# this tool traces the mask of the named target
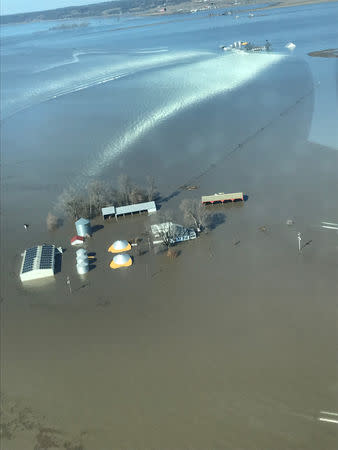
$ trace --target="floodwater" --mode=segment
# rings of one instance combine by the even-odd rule
[[[321,228],[322,221],[338,223],[336,194],[338,158],[336,90],[337,62],[307,57],[307,52],[336,47],[335,15],[337,3],[262,11],[253,18],[186,16],[165,24],[161,18],[90,20],[89,27],[63,31],[47,31],[54,24],[37,24],[3,27],[2,66],[2,293],[1,389],[3,393],[3,446],[7,449],[176,449],[334,449],[337,445],[337,423],[318,421],[325,411],[338,414],[336,345],[337,339],[337,231]],[[164,199],[160,209],[171,209],[178,223],[182,221],[178,207],[183,197],[196,198],[205,193],[243,191],[247,196],[246,203],[215,207],[215,228],[195,241],[179,245],[180,256],[172,262],[163,254],[133,252],[134,264],[130,269],[111,272],[107,250],[112,240],[140,235],[153,219],[142,216],[104,223],[97,218],[97,230],[87,247],[96,254],[95,266],[83,280],[75,273],[74,250],[68,245],[75,228],[69,222],[53,234],[46,231],[45,218],[49,210],[57,209],[59,196],[70,186],[82,190],[90,179],[114,180],[124,172],[141,184],[149,173],[154,175]],[[51,282],[21,285],[18,275],[23,249],[42,242],[52,242],[65,248],[60,271]],[[218,46],[239,39],[272,42],[274,53],[267,55],[227,55],[219,53]],[[199,185],[198,191],[176,191],[184,182]],[[291,54],[284,46],[291,40],[298,46]],[[302,253],[298,253],[297,232],[302,232]],[[72,294],[65,283],[67,275],[71,280]],[[30,223],[29,231],[24,230],[23,223]]]

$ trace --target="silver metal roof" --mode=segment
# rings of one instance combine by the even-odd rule
[[[102,213],[103,216],[108,215],[115,215],[115,208],[114,206],[110,206],[108,207],[104,207],[101,209]]]
[[[147,202],[130,205],[118,207],[116,209],[116,213],[115,213],[117,216],[120,215],[139,212],[142,211],[156,211],[156,205],[154,201],[150,201],[152,202]]]
[[[74,223],[77,225],[85,225],[90,224],[90,220],[89,219],[81,218],[79,219]]]

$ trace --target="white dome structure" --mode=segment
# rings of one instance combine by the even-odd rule
[[[131,265],[132,265],[132,260],[129,254],[119,254],[115,256],[114,257],[110,264],[110,267],[114,269],[121,267],[127,267]]]
[[[113,261],[117,264],[121,265],[124,264],[129,261],[130,257],[128,254],[117,254],[113,259]]]
[[[129,251],[131,248],[131,246],[128,241],[124,240],[117,240],[109,247],[108,251],[112,253],[118,253],[126,251]]]

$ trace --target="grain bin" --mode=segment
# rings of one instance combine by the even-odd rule
[[[89,264],[88,259],[88,255],[86,250],[82,248],[76,251],[76,259],[77,265],[82,264]]]
[[[88,258],[88,256],[84,255],[82,255],[76,258],[77,265],[78,264],[83,262],[88,264],[89,263]]]
[[[80,218],[80,219],[75,222],[76,229],[77,233],[78,236],[83,237],[91,236],[91,227],[89,219]]]
[[[76,266],[78,274],[84,274],[88,272],[89,270],[89,265],[87,261],[87,263],[83,262],[79,263]]]

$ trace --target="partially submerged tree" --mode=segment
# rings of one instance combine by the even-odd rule
[[[172,245],[174,245],[176,239],[179,233],[177,226],[173,221],[173,216],[170,210],[162,213],[157,214],[157,222],[160,222],[154,226],[156,226],[156,231],[157,239],[161,240],[163,245],[168,249]]]
[[[64,191],[60,198],[60,204],[64,214],[70,218],[74,220],[78,219],[83,216],[88,218],[89,212],[89,203],[82,197],[72,187],[66,191]]]
[[[199,200],[193,199],[183,199],[180,205],[180,209],[181,209],[184,215],[184,219],[185,225],[189,227],[194,227],[198,231],[202,230],[203,228],[207,227],[208,223],[208,218],[209,214],[206,208]]]
[[[110,184],[106,184],[105,200],[103,205],[101,205],[101,207],[106,206],[112,206],[110,205],[117,206],[122,205],[122,201],[121,196],[117,189],[113,188]]]
[[[155,180],[156,179],[152,176],[147,176],[146,180],[147,184],[146,187],[147,199],[148,201],[152,201],[156,198],[157,194]]]
[[[89,205],[89,217],[94,217],[100,214],[101,208],[107,203],[109,190],[107,185],[103,182],[95,180],[90,182],[87,186],[88,197]]]
[[[140,188],[136,186],[133,186],[131,189],[129,196],[129,202],[133,204],[137,203],[141,203],[145,201],[147,198],[145,191],[144,191]]]
[[[52,232],[59,228],[62,224],[62,220],[61,219],[50,212],[49,212],[46,218],[46,222],[48,231]]]
[[[63,192],[60,198],[57,206],[60,210],[60,214],[64,215],[73,220],[82,217],[92,218],[101,214],[101,208],[105,206],[120,206],[144,202],[155,198],[157,194],[154,179],[153,177],[147,177],[147,183],[143,189],[133,184],[129,177],[125,174],[121,174],[118,179],[118,190],[106,182],[95,180],[90,181],[86,187],[87,192],[83,194],[78,192],[73,186]]]
[[[180,252],[172,249],[173,248],[169,248],[167,251],[167,256],[171,259],[175,259],[179,256]]]
[[[125,205],[129,204],[130,200],[130,196],[132,189],[132,184],[130,178],[125,174],[121,174],[118,178],[118,185],[121,196]]]

